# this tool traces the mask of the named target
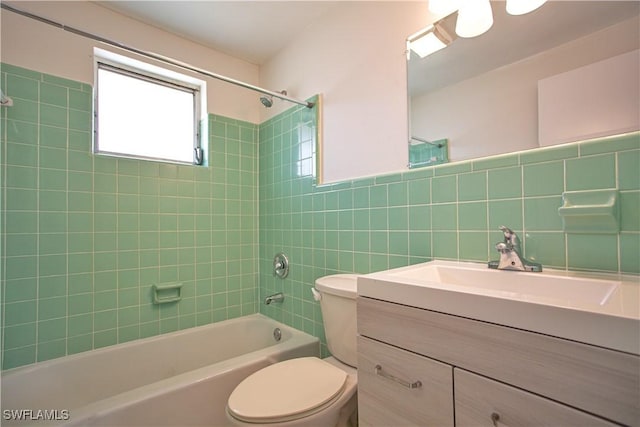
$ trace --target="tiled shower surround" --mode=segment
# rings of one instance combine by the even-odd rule
[[[2,64],[2,89],[14,99],[14,106],[2,109],[2,251],[3,369],[257,312],[258,295],[257,256],[257,125],[210,115],[209,168],[91,155],[91,86]],[[183,299],[178,304],[152,305],[151,284],[183,283]]]
[[[323,339],[321,313],[309,290],[318,276],[340,272],[364,273],[438,258],[482,262],[497,258],[493,245],[502,239],[498,225],[510,225],[523,239],[527,256],[552,268],[640,273],[640,138],[638,134],[549,148],[321,186],[315,186],[314,157],[316,123],[314,111],[297,106],[259,125],[211,116],[210,167],[204,168],[92,156],[90,135],[91,87],[83,84],[3,64],[2,85],[16,105],[2,109],[3,369],[259,311]],[[621,196],[621,232],[617,234],[565,234],[557,213],[563,191],[618,188]],[[151,304],[150,284],[184,282],[184,301],[161,308]],[[273,277],[272,259],[277,252],[285,252],[291,261],[290,275],[284,280]],[[269,293],[285,292],[285,302],[266,306],[259,301]]]

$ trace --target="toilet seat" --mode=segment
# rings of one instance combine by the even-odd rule
[[[302,418],[317,413],[330,405],[339,398],[344,390],[348,373],[316,357],[306,357],[287,360],[271,365],[254,373],[241,382],[229,396],[227,408],[231,416],[239,420],[251,423],[270,423],[290,421]]]

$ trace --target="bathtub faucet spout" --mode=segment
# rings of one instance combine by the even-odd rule
[[[280,303],[284,301],[284,297],[283,293],[276,293],[265,298],[264,303],[269,306],[272,302],[278,302]]]

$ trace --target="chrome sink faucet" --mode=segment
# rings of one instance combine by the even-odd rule
[[[519,237],[510,228],[503,226],[499,226],[500,230],[504,232],[504,241],[500,242],[495,245],[496,250],[500,253],[500,261],[489,261],[488,266],[490,268],[504,270],[526,271],[535,272],[542,272],[542,265],[538,263],[528,260],[523,256]]]

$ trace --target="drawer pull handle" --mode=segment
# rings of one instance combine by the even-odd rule
[[[422,385],[421,381],[410,382],[399,378],[387,373],[383,372],[382,366],[378,364],[375,367],[375,374],[382,377],[393,381],[400,384],[406,388],[413,389],[420,388]]]

